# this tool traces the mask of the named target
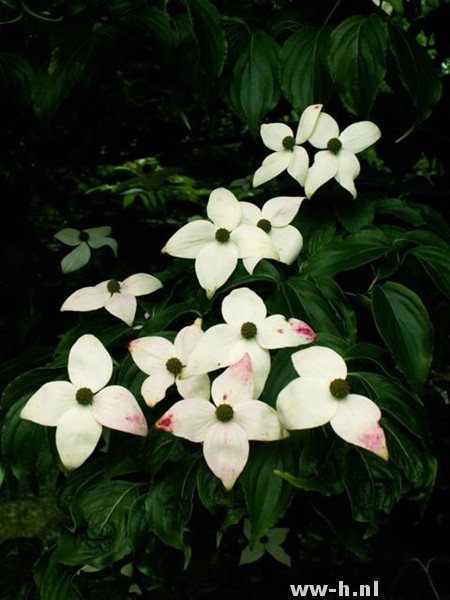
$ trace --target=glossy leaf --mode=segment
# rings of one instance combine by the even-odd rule
[[[442,86],[438,71],[430,58],[426,49],[418,43],[410,33],[390,22],[388,26],[391,51],[394,57],[397,68],[398,76],[417,112],[417,122],[422,121],[428,117],[441,96]]]
[[[339,95],[344,105],[351,113],[365,117],[369,114],[386,72],[387,31],[383,20],[375,13],[367,17],[353,16],[339,24],[334,30],[331,36],[331,46],[329,52],[329,67]]]
[[[146,510],[147,520],[150,528],[165,544],[183,551],[185,567],[189,564],[191,549],[185,538],[186,526],[191,516],[193,495],[195,490],[197,466],[195,462],[189,465],[183,465],[152,486],[146,497]]]
[[[228,101],[232,109],[247,125],[252,134],[256,135],[261,121],[265,114],[275,106],[279,98],[278,67],[279,46],[274,39],[261,30],[257,30],[248,34],[245,45],[232,68],[228,94]]]
[[[251,448],[250,457],[240,479],[245,496],[251,525],[251,544],[255,543],[263,535],[276,523],[289,507],[294,495],[294,488],[281,478],[276,475],[274,471],[283,471],[293,472],[296,465],[295,449],[288,439],[280,442],[264,443],[253,443]]]
[[[374,229],[365,229],[351,234],[343,240],[337,240],[321,246],[302,266],[302,274],[318,277],[331,277],[341,272],[351,270],[373,261],[388,254],[392,249],[386,238],[380,230]]]
[[[379,374],[367,372],[352,373],[352,377],[355,377],[363,383],[365,389],[364,393],[374,401],[378,405],[384,416],[385,412],[391,419],[395,419],[406,429],[422,441],[422,443],[428,446],[430,442],[430,434],[427,414],[423,405],[418,398],[399,384],[395,379]]]
[[[44,555],[37,563],[34,569],[34,575],[40,595],[41,600],[59,600],[63,598],[66,600],[82,600],[83,597],[76,583],[77,575],[76,570],[65,567],[59,564],[54,553],[50,555]]]
[[[429,276],[435,284],[447,298],[450,298],[450,248],[431,246],[418,246],[409,250],[406,256],[413,256],[419,260],[424,270]]]
[[[355,520],[377,524],[385,522],[392,510],[394,505],[401,497],[403,492],[400,472],[394,465],[359,449],[353,449],[348,454],[343,466],[342,478],[350,501],[352,514]]]
[[[400,284],[393,282],[387,282],[381,286],[374,286],[372,294],[372,311],[378,331],[389,349],[397,367],[405,376],[412,388],[416,390],[420,389],[426,379],[433,355],[433,327],[427,311],[420,298],[411,290]]]
[[[124,557],[132,551],[132,545],[128,537],[128,518],[130,510],[138,496],[138,485],[127,481],[116,480],[101,482],[91,486],[81,492],[72,503],[71,507],[72,513],[76,514],[79,525],[75,533],[64,532],[58,544],[57,553],[58,561],[67,565],[87,564],[95,568],[102,568]]]
[[[282,91],[289,102],[298,110],[304,110],[307,106],[317,103],[327,103],[333,91],[333,85],[326,61],[328,56],[329,48],[330,29],[325,29],[313,27],[303,27],[288,38],[283,46],[280,57],[280,75]]]
[[[288,318],[293,317],[307,322],[316,333],[329,333],[348,340],[352,341],[356,334],[356,327],[355,316],[340,288],[336,283],[328,279],[304,279],[300,277],[294,277],[286,281],[281,287],[281,291],[268,298],[267,303],[272,313],[282,313]]]
[[[219,76],[224,65],[227,49],[224,32],[221,25],[221,16],[214,4],[206,0],[190,0],[185,3],[192,28],[195,40],[198,45],[200,59],[203,67],[208,74],[215,77]]]

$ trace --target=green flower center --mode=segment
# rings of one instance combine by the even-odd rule
[[[269,221],[266,219],[262,219],[258,221],[257,226],[265,232],[268,233],[270,232],[272,227],[270,221]]]
[[[82,242],[87,242],[90,238],[89,234],[85,231],[81,231],[79,234],[79,240]]]
[[[215,238],[218,242],[223,243],[224,243],[228,242],[230,237],[230,233],[227,229],[223,228],[219,228],[216,232],[215,234]]]
[[[338,153],[342,147],[342,142],[337,138],[332,138],[328,141],[327,145],[327,149],[334,154],[338,154]]]
[[[246,339],[251,339],[255,337],[257,333],[257,328],[255,324],[251,322],[245,322],[241,327],[241,335]]]
[[[220,404],[216,409],[215,413],[218,420],[222,422],[226,422],[230,421],[233,417],[234,413],[233,409],[230,405],[226,404]]]
[[[120,283],[116,280],[112,279],[114,280],[110,280],[107,284],[107,289],[111,295],[115,294],[120,292],[121,287]]]
[[[295,138],[292,136],[287,136],[282,140],[282,144],[285,149],[290,151],[294,151],[293,150],[295,146]]]
[[[78,389],[76,393],[76,401],[81,405],[86,406],[91,405],[93,401],[94,395],[91,389],[86,387],[85,387]]]
[[[174,357],[169,359],[168,359],[166,363],[166,369],[172,374],[176,377],[179,376],[183,368],[183,366],[181,362],[178,358]]]
[[[350,387],[347,381],[343,379],[334,379],[330,384],[329,389],[332,396],[337,399],[342,399],[346,397],[350,392]]]

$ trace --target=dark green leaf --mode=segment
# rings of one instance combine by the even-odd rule
[[[355,520],[377,524],[385,522],[391,512],[394,505],[402,496],[402,489],[400,473],[392,464],[367,452],[355,448],[352,452],[349,452],[343,466],[343,482],[350,500],[352,513]]]
[[[422,121],[428,117],[441,96],[442,86],[438,71],[429,56],[426,49],[418,43],[414,37],[402,28],[389,21],[388,25],[391,51],[394,56],[400,80],[407,92],[409,97],[417,112],[417,122]]]
[[[397,367],[405,376],[412,388],[418,390],[424,383],[431,363],[433,352],[433,327],[426,309],[421,300],[414,292],[402,285],[394,282],[387,282],[381,286],[374,286],[372,293],[372,311],[377,329],[390,351]]]
[[[186,526],[190,518],[192,510],[192,503],[196,480],[197,464],[193,461],[190,465],[182,464],[174,471],[152,486],[146,497],[146,508],[147,520],[150,528],[165,544],[178,549],[184,553],[185,568],[190,563],[191,549],[185,538]]]
[[[86,74],[90,60],[95,56],[96,64],[100,62],[101,56],[105,56],[114,38],[114,30],[106,26],[99,26],[93,23],[90,17],[83,12],[71,20],[63,35],[55,42],[50,63],[47,72],[38,73],[34,93],[34,108],[37,115],[41,120],[47,120],[51,118],[69,92],[82,75]]]
[[[408,497],[423,502],[427,500],[433,488],[436,474],[436,459],[419,443],[417,439],[413,441],[402,428],[394,422],[388,419],[383,419],[382,423],[387,439],[387,444],[390,460],[402,470],[408,483]]]
[[[377,215],[381,214],[382,215],[392,216],[398,219],[412,224],[413,225],[417,226],[425,224],[422,214],[421,207],[410,202],[396,198],[387,198],[378,200],[374,203],[375,211]]]
[[[341,479],[341,464],[348,451],[348,444],[344,443],[328,428],[316,428],[308,431],[291,432],[291,440],[297,439],[299,446],[298,456],[294,471],[277,473],[294,487],[308,491],[317,491],[323,496],[337,495],[343,491],[343,485]]]
[[[325,104],[329,99],[333,90],[333,86],[326,61],[328,56],[329,46],[330,30],[311,27],[305,27],[288,38],[282,49],[280,57],[280,69],[281,87],[285,96],[296,109],[303,110],[308,106],[319,102]]]
[[[329,53],[329,63],[331,74],[342,102],[351,113],[367,117],[369,113],[385,76],[386,68],[387,32],[383,20],[375,14],[371,14],[369,17],[355,16],[345,20],[336,27],[331,36],[331,45]]]
[[[355,316],[340,288],[335,282],[328,280],[303,279],[299,277],[294,277],[286,281],[281,287],[281,293],[277,292],[266,300],[271,312],[284,314],[288,318],[293,317],[303,320],[311,326],[316,333],[329,333],[348,340],[352,341],[356,334],[356,327]]]
[[[0,54],[0,83],[2,80],[11,97],[16,100],[26,105],[31,103],[33,80],[34,82],[34,73],[32,68],[29,63],[25,59],[18,55],[4,52]]]
[[[351,374],[363,383],[367,394],[373,401],[374,400],[381,410],[397,421],[406,429],[412,433],[426,445],[428,446],[430,442],[430,434],[427,414],[423,406],[418,398],[406,390],[393,379],[377,374],[366,372],[359,372]]]
[[[130,511],[138,496],[138,485],[125,481],[115,480],[95,484],[82,491],[73,502],[71,508],[73,513],[77,518],[78,527],[75,533],[64,532],[58,544],[57,555],[59,562],[69,565],[87,564],[92,567],[101,568],[123,558],[132,551],[132,545],[128,537],[128,519]]]
[[[216,77],[220,75],[225,62],[227,47],[224,32],[221,25],[221,17],[216,7],[208,0],[190,0],[185,3],[191,21],[193,34],[198,45],[200,60],[207,74]]]
[[[34,569],[34,577],[40,593],[39,600],[61,600],[62,597],[66,600],[82,600],[83,597],[76,583],[77,574],[76,570],[66,568],[57,562],[55,554],[45,555],[39,560]]]
[[[25,486],[37,491],[40,486],[45,486],[57,474],[55,457],[53,453],[50,437],[54,435],[54,428],[48,428],[20,418],[20,412],[31,394],[27,394],[14,404],[5,416],[2,427],[2,453],[18,480]]]
[[[377,259],[388,254],[392,249],[386,238],[380,230],[374,229],[366,229],[351,234],[345,239],[331,242],[322,246],[308,259],[302,264],[302,274],[318,277],[331,277],[341,272],[354,269]]]
[[[340,198],[335,204],[335,212],[339,221],[347,231],[354,232],[372,223],[374,215],[374,203],[361,197],[356,200],[346,196],[345,198]]]
[[[184,302],[186,303],[173,304],[173,305],[155,309],[146,322],[140,332],[139,337],[150,335],[166,330],[171,323],[180,317],[188,314],[192,315],[192,323],[195,319],[195,315],[200,317],[201,313],[198,306],[193,303]]]
[[[419,260],[424,270],[430,277],[443,294],[450,298],[450,249],[441,247],[431,246],[417,246],[407,252],[406,257],[413,256]]]
[[[278,70],[278,63],[279,47],[274,39],[261,30],[257,30],[248,34],[245,46],[233,66],[227,96],[231,108],[248,126],[252,134],[256,135],[263,116],[276,105],[279,97]]]
[[[285,471],[292,472],[296,466],[296,449],[287,439],[280,442],[264,443],[253,443],[250,452],[250,457],[240,479],[244,492],[247,504],[251,526],[251,539],[249,543],[253,544],[272,527],[273,527],[289,507],[295,492],[294,488],[273,472],[278,471]]]

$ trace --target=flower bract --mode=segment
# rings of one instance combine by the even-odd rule
[[[287,430],[298,430],[316,427],[329,423],[336,434],[346,441],[370,451],[384,459],[389,459],[384,432],[379,423],[381,412],[377,405],[367,397],[357,394],[350,393],[350,388],[347,382],[347,367],[342,357],[330,348],[316,346],[299,351],[292,355],[293,364],[300,377],[293,380],[280,392],[276,404],[281,422]]]
[[[213,381],[211,391],[213,403],[202,398],[191,398],[182,400],[174,404],[156,423],[157,427],[194,442],[202,442],[204,457],[210,469],[223,483],[227,490],[231,489],[244,468],[249,454],[249,440],[272,441],[285,437],[275,410],[264,402],[254,399],[253,389],[252,366],[250,356],[246,353],[238,362],[232,365]]]
[[[181,377],[189,356],[203,335],[201,327],[201,320],[197,319],[195,323],[180,330],[173,343],[165,338],[156,336],[147,336],[136,339],[129,343],[129,348],[132,358],[139,368],[149,376],[142,384],[141,393],[146,403],[150,406],[154,406],[165,397],[166,390],[175,383],[178,391],[183,398],[194,397],[209,399],[210,395],[210,382],[207,374],[196,375],[183,379]]]
[[[255,292],[248,288],[237,288],[225,297],[222,303],[222,313],[225,323],[216,325],[208,329],[191,354],[186,367],[185,374],[190,375],[208,372],[228,366],[237,361],[246,353],[250,355],[255,388],[254,392],[256,399],[261,393],[269,373],[271,363],[269,350],[285,347],[293,347],[312,342],[316,336],[307,324],[296,319],[286,319],[282,314],[267,316],[267,310],[263,301]]]
[[[109,246],[117,257],[118,244],[116,240],[110,237],[112,227],[106,226],[101,227],[89,228],[81,231],[73,228],[65,228],[54,235],[54,237],[63,243],[75,247],[71,252],[62,259],[61,266],[63,273],[69,273],[79,269],[88,263],[91,255],[91,249],[97,249],[104,246]]]
[[[355,198],[357,194],[354,182],[360,171],[360,164],[356,154],[364,150],[376,142],[382,136],[379,128],[373,123],[369,121],[363,121],[350,125],[340,133],[338,124],[333,117],[326,113],[321,113],[318,117],[313,131],[308,142],[315,147],[321,149],[315,156],[313,164],[308,171],[304,186],[306,195],[309,199],[316,190],[328,181],[333,178]]]
[[[93,335],[85,334],[76,341],[69,352],[68,365],[69,381],[57,381],[44,384],[28,401],[21,412],[21,418],[43,425],[56,427],[56,446],[62,462],[67,469],[74,469],[80,466],[93,452],[100,438],[103,426],[141,436],[147,436],[147,424],[143,413],[131,392],[122,386],[116,385],[107,386],[113,371],[112,359],[103,344]]]
[[[249,257],[278,259],[278,255],[269,237],[264,231],[257,227],[242,223],[242,205],[233,194],[224,188],[218,188],[211,193],[207,206],[207,214],[210,220],[196,220],[186,224],[170,238],[162,251],[176,257],[195,259],[195,271],[201,287],[205,289],[209,298],[213,296],[216,290],[226,282],[235,269],[239,258]]]
[[[131,276],[122,281],[110,280],[102,282],[95,286],[82,288],[73,293],[62,305],[61,311],[89,311],[98,309],[103,307],[110,313],[131,326],[134,320],[137,306],[136,297],[139,296],[149,294],[161,288],[162,284],[157,278],[151,275],[143,273],[139,273]]]
[[[298,229],[290,224],[298,212],[304,197],[276,197],[266,202],[261,209],[249,202],[241,202],[243,210],[243,222],[259,227],[268,234],[279,255],[279,261],[288,264],[292,264],[299,254],[303,244],[303,239],[301,234]],[[260,258],[244,258],[242,263],[251,275]]]
[[[293,130],[287,125],[283,123],[262,124],[260,131],[263,143],[274,152],[266,157],[255,173],[253,179],[253,186],[256,187],[274,178],[285,170],[303,186],[308,172],[309,160],[306,150],[300,145],[309,139],[322,108],[322,104],[315,104],[306,108],[301,115],[295,136]]]

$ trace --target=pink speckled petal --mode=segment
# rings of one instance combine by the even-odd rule
[[[381,413],[377,405],[367,397],[355,394],[350,394],[345,398],[338,402],[338,409],[336,413],[330,421],[332,428],[341,438],[350,443],[354,444],[367,450],[386,460],[388,459],[388,453],[384,431],[379,424]]]
[[[103,389],[94,396],[94,400],[92,406],[92,412],[97,421],[103,425],[112,429],[141,436],[146,436],[148,432],[147,423],[144,415],[139,405],[131,392],[122,386],[112,385]]]
[[[243,401],[252,399],[254,388],[252,373],[252,365],[250,356],[247,352],[240,360],[233,364],[214,380],[211,390],[213,400],[216,405],[223,403],[227,403],[233,406]]]
[[[191,399],[186,399],[175,403],[155,424],[156,427],[172,433],[176,436],[187,439],[193,442],[203,442],[210,428],[218,422],[215,413],[215,407],[212,403],[204,399],[195,398]]]
[[[203,449],[205,459],[209,467],[212,471],[222,482],[227,490],[231,490],[245,466],[248,459],[249,451],[249,443],[244,431],[239,425],[232,420],[226,423],[217,421],[209,430],[205,438]]]

